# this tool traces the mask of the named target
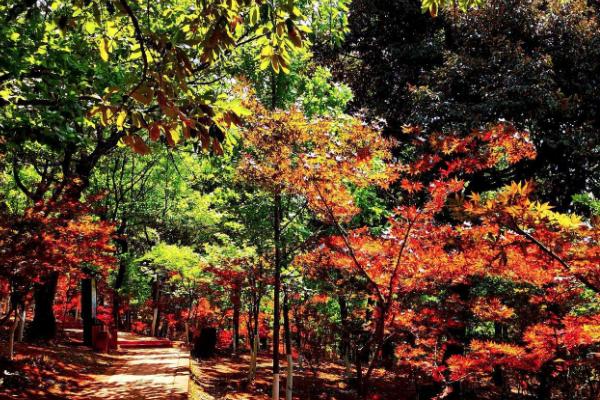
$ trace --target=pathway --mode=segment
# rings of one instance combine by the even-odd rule
[[[83,390],[74,400],[183,400],[187,399],[189,375],[189,352],[174,345],[170,348],[133,348],[119,351],[114,357],[114,365],[104,375],[94,375],[95,381]],[[120,338],[128,340],[144,340],[149,339],[140,336],[119,333]]]

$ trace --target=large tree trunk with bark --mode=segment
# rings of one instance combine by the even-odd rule
[[[56,334],[56,321],[53,308],[57,285],[59,276],[58,272],[51,272],[44,281],[36,285],[34,291],[35,309],[34,316],[29,333],[30,340],[51,340],[55,338]]]

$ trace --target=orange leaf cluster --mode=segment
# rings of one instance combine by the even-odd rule
[[[387,187],[395,178],[394,168],[387,162],[391,157],[389,142],[382,138],[380,134],[358,120],[351,118],[340,120],[326,119],[308,120],[298,109],[269,111],[252,98],[248,98],[244,105],[251,111],[244,134],[246,148],[243,159],[238,171],[247,180],[253,182],[274,193],[286,193],[300,195],[307,199],[310,207],[323,219],[330,220],[333,216],[344,219],[352,216],[359,211],[354,204],[350,187],[363,187],[369,185]]]

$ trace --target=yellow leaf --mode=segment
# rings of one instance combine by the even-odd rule
[[[282,23],[278,23],[276,26],[276,32],[279,37],[282,37],[284,34],[284,24]]]
[[[270,58],[263,58],[259,67],[259,68],[261,71],[267,69],[269,67],[270,63]]]
[[[108,62],[109,58],[109,46],[107,41],[104,37],[100,40],[99,47],[100,55],[102,60],[106,62]]]
[[[250,22],[253,26],[254,25],[259,22],[258,21],[260,17],[260,10],[258,6],[259,5],[255,5],[251,8],[250,13]]]
[[[118,30],[114,22],[109,20],[106,24],[106,31],[108,35],[112,37],[113,36],[118,32]]]
[[[12,91],[8,88],[4,88],[6,89],[0,90],[0,98],[1,98],[7,101],[9,100],[12,93]]]
[[[94,21],[86,21],[84,25],[84,30],[89,34],[93,34],[95,31],[97,25],[96,24]]]
[[[121,111],[120,111],[117,117],[116,122],[117,128],[119,131],[123,130],[124,124],[127,117],[127,112],[123,110]]]

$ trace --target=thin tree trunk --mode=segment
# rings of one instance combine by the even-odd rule
[[[290,326],[289,313],[289,302],[287,290],[284,290],[283,311],[284,325],[285,341],[287,364],[286,387],[286,400],[292,400],[293,388],[293,365],[294,367],[292,352],[291,330]]]
[[[261,297],[263,297],[258,294],[254,294],[253,299],[254,301],[252,305],[252,318],[253,324],[251,332],[252,337],[251,350],[251,358],[248,379],[251,384],[255,379],[256,370],[258,347],[259,349],[259,316]]]
[[[236,355],[238,351],[239,341],[240,310],[241,306],[240,295],[240,287],[236,285],[234,289],[233,297],[232,301],[233,305],[233,354]]]
[[[251,353],[251,358],[250,363],[249,374],[248,378],[249,382],[253,382],[255,380],[257,361],[257,356],[259,343],[259,339],[258,334],[256,334],[253,341]]]
[[[341,348],[346,374],[349,378],[352,374],[351,372],[350,357],[350,341],[348,321],[348,310],[346,300],[342,295],[338,296],[338,301],[340,308],[340,314],[342,327],[341,342]]]
[[[15,309],[15,314],[13,323],[9,332],[8,354],[8,358],[9,360],[13,360],[14,354],[14,349],[15,335],[17,328],[18,327],[20,318],[19,319],[20,314],[17,306]]]
[[[17,334],[17,339],[15,339],[19,342],[23,341],[25,327],[26,321],[27,308],[26,305],[23,305],[22,310],[20,317],[20,321]]]
[[[124,283],[127,270],[127,263],[125,258],[121,257],[114,285],[113,300],[113,318],[116,328],[118,329],[122,328],[120,314],[121,300],[119,292]],[[115,241],[119,248],[119,255],[122,256],[128,252],[128,241],[124,236],[126,229],[126,219],[121,224],[117,233],[120,237]]]
[[[83,339],[84,345],[91,346],[93,345],[92,329],[95,321],[96,309],[95,311],[96,303],[95,283],[94,278],[86,278],[81,280],[81,305],[82,309],[81,314],[83,325]]]
[[[192,297],[190,294],[190,301],[188,309],[188,314],[187,318],[185,322],[185,343],[188,344],[190,343],[190,331],[189,326],[190,328],[190,322],[192,319],[193,306],[194,302]]]
[[[357,349],[355,354],[356,362],[357,387],[357,391],[359,395],[361,398],[365,398],[364,397],[363,372],[362,363],[363,352],[365,352],[358,349]]]
[[[299,314],[300,313],[294,312],[294,317],[296,328],[296,344],[298,356],[298,366],[301,370],[305,367],[303,365],[302,344],[302,336],[303,328],[301,318]]]
[[[151,328],[151,336],[155,337],[158,336],[158,326],[160,314],[159,306],[160,296],[160,289],[158,280],[155,280],[153,287],[153,299],[154,303],[153,308],[153,318]]]
[[[280,194],[276,192],[274,200],[274,230],[275,252],[275,271],[274,294],[274,310],[273,333],[273,365],[272,369],[273,375],[273,379],[272,400],[279,400],[279,382],[280,372],[279,355],[280,305],[281,271],[281,198]]]
[[[550,362],[546,362],[542,367],[538,375],[539,381],[539,386],[536,395],[536,399],[541,400],[546,400],[551,398],[552,392],[552,370]]]

